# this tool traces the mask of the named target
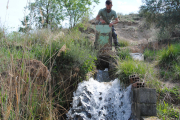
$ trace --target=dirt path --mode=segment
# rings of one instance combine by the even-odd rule
[[[118,39],[121,40],[126,40],[128,41],[133,45],[144,43],[148,42],[147,41],[151,36],[152,31],[145,28],[144,27],[143,23],[140,22],[142,21],[138,21],[134,23],[122,22],[121,22],[115,25],[116,32],[118,36]]]

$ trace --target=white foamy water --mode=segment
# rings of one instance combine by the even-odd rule
[[[131,114],[131,99],[130,101],[131,86],[127,87],[126,89],[122,89],[120,85],[120,81],[117,79],[111,82],[107,83],[98,82],[92,78],[88,81],[85,81],[79,84],[78,88],[74,94],[73,100],[72,107],[67,114],[68,119],[79,120],[127,120],[130,118]]]

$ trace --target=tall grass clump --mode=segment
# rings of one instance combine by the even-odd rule
[[[168,48],[167,49],[163,49],[163,50],[159,52],[158,56],[159,64],[160,65],[164,66],[173,64],[175,62],[179,61],[180,51],[180,44],[175,44],[168,46]]]
[[[165,78],[166,79],[170,79],[170,78],[174,80],[176,80],[180,78],[179,70],[180,66],[180,45],[179,43],[177,44],[173,44],[169,46],[168,47],[168,48],[161,50],[158,54],[157,61],[158,59],[158,65],[160,66],[161,70],[160,72],[161,76]]]
[[[120,49],[122,50],[118,50],[117,53],[118,59],[123,60],[128,59],[132,59],[132,58],[129,53],[130,53],[130,50],[128,49]]]
[[[148,50],[150,49],[145,49],[144,54],[144,59],[147,60],[151,61],[155,60],[157,55],[156,56],[157,52],[158,51]]]
[[[76,88],[78,83],[86,79],[87,73],[93,73],[95,66],[95,62],[97,54],[95,50],[93,50],[90,42],[86,39],[83,36],[79,31],[71,29],[71,30],[60,31],[56,31],[52,32],[48,30],[39,30],[28,33],[22,34],[14,32],[9,34],[5,37],[0,38],[1,42],[0,47],[0,64],[1,62],[0,71],[0,78],[1,82],[0,93],[1,100],[0,101],[1,112],[0,119],[16,119],[20,120],[25,119],[65,119],[65,115],[70,107],[70,103],[72,100],[73,92]]]
[[[145,84],[149,87],[154,88],[159,88],[160,84],[157,80],[156,75],[154,72],[154,70],[152,66],[144,62],[140,61],[136,61],[134,60],[130,57],[125,57],[125,59],[122,59],[120,56],[118,59],[117,57],[116,73],[118,76],[118,77],[121,81],[122,82],[126,84],[129,84],[129,76],[135,74],[139,76],[142,82],[143,81],[147,83]]]
[[[125,40],[124,40],[120,39],[122,40],[118,40],[120,47],[125,47],[129,46],[129,42]]]

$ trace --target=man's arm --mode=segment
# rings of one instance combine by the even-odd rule
[[[100,21],[102,24],[107,23],[102,19],[100,17],[100,15],[97,15],[96,20]]]
[[[119,21],[118,17],[114,19],[116,20],[114,21],[108,25],[110,26],[108,27],[112,27],[113,24],[117,24]]]

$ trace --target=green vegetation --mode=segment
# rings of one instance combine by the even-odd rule
[[[159,87],[159,82],[158,82],[155,74],[154,71],[153,67],[147,63],[139,61],[136,61],[132,59],[128,52],[128,50],[123,50],[125,51],[119,51],[118,53],[119,57],[117,58],[116,75],[117,73],[119,80],[120,78],[121,82],[123,82],[127,84],[129,83],[129,76],[134,74],[138,75],[141,79],[142,80],[144,80],[147,84],[147,86],[157,88]]]
[[[180,65],[180,59],[179,61],[180,51],[179,53],[180,49],[180,44],[175,44],[168,46],[168,48],[165,48],[160,51],[159,52],[157,58],[159,62],[158,61],[158,65],[159,65],[161,69],[160,73],[162,77],[165,77],[165,79],[172,78],[174,80],[179,79],[180,77],[179,71]]]
[[[167,0],[165,1],[161,0],[157,1],[151,0],[145,0],[143,5],[142,5],[140,9],[140,13],[145,17],[148,22],[152,22],[157,24],[158,27],[162,27],[166,28],[171,27],[176,27],[174,26],[180,23],[179,18],[179,10],[180,12],[179,4],[179,0]]]
[[[129,53],[130,53],[130,50],[128,49],[121,49],[123,50],[119,50],[117,51],[117,55],[119,59],[119,60],[132,59],[132,58]]]
[[[125,40],[119,39],[118,40],[120,47],[125,47],[129,46],[129,42]]]
[[[176,87],[170,88],[164,87],[162,90],[162,88],[157,91],[159,94],[159,99],[161,100],[165,100],[170,103],[177,104],[180,102],[180,97],[179,88],[177,85]]]
[[[35,27],[39,29],[46,28],[50,28],[51,30],[55,30],[59,28],[59,26],[61,26],[62,21],[66,19],[69,20],[69,26],[72,28],[76,26],[81,20],[83,17],[90,13],[90,6],[94,3],[98,4],[99,2],[99,0],[57,0],[35,0],[35,2],[30,3],[26,8],[25,6],[25,10],[29,10],[31,12],[21,21],[22,25],[19,29],[20,32],[27,32],[31,30],[33,25],[35,25]]]
[[[158,117],[164,120],[178,119],[179,117],[179,110],[174,108],[173,106],[168,104],[169,103],[163,102],[161,102],[157,104],[157,107]]]
[[[144,52],[144,59],[147,60],[151,61],[156,59],[156,57],[157,51],[153,51],[153,50],[146,49]]]
[[[79,31],[71,29],[72,30],[56,31],[52,32],[47,30],[38,30],[31,33],[22,34],[14,32],[9,34],[5,37],[1,37],[0,54],[1,59],[0,61],[1,65],[0,68],[1,76],[0,75],[1,82],[0,95],[1,101],[0,99],[1,114],[0,119],[5,119],[62,119],[66,113],[70,106],[69,105],[72,99],[73,92],[76,88],[78,83],[86,79],[86,74],[95,70],[95,65],[94,61],[96,60],[97,52],[93,49],[91,44]],[[41,69],[36,67],[41,67],[44,63],[48,69],[47,71],[44,67],[43,70],[44,70],[42,76],[46,77],[38,77],[40,75]],[[51,79],[47,77],[48,70],[51,75]],[[32,62],[33,59],[36,62]],[[32,77],[33,75],[37,77]]]

